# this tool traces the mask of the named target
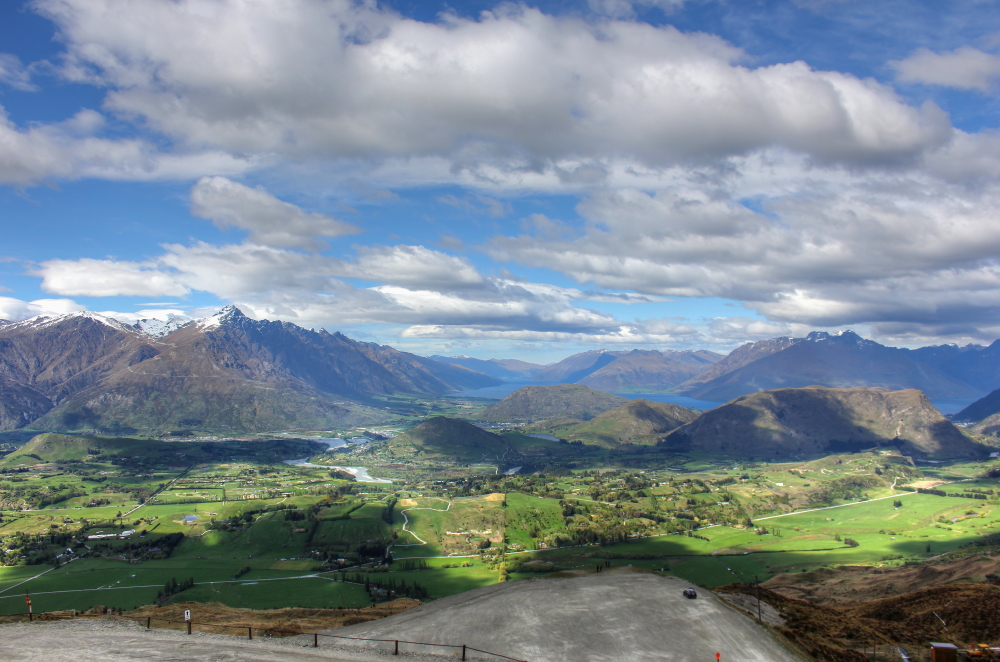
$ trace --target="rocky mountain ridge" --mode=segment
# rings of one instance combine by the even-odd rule
[[[919,355],[909,350],[882,345],[848,330],[837,334],[814,331],[804,338],[779,338],[743,346],[733,351],[732,361],[721,360],[715,369],[723,373],[712,377],[706,373],[676,388],[674,392],[696,399],[724,402],[749,393],[780,388],[800,388],[817,385],[835,388],[873,387],[897,390],[913,388],[921,390],[932,398],[968,398],[982,395],[976,387],[949,374],[941,368],[918,360]]]
[[[31,426],[39,429],[111,431],[121,433],[193,429],[237,432],[322,427],[374,420],[386,415],[370,407],[373,397],[397,394],[431,395],[499,384],[497,378],[375,344],[358,342],[338,333],[307,330],[290,323],[251,319],[231,305],[212,316],[187,323],[157,338],[121,321],[90,313],[74,313],[56,317],[34,318],[0,327],[0,430]]]
[[[534,377],[536,381],[581,384],[605,391],[624,393],[669,393],[706,401],[724,402],[745,394],[777,388],[796,388],[818,385],[834,388],[875,387],[894,389],[917,388],[935,399],[976,398],[1000,386],[1000,340],[987,347],[946,345],[913,349],[889,347],[846,330],[835,334],[816,331],[801,338],[781,337],[743,344],[726,356],[707,351],[637,350],[593,350],[572,355],[537,372]]]

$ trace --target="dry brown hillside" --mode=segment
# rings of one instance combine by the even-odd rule
[[[876,446],[898,446],[905,454],[942,457],[962,457],[983,454],[986,450],[966,436],[937,410],[921,391],[910,389],[898,391],[876,388],[835,389],[819,387],[764,391],[739,397],[671,433],[661,443],[674,451],[718,453],[764,457],[809,453],[855,452]]]
[[[963,557],[942,559],[914,566],[892,567],[884,568],[868,566],[843,566],[831,569],[823,568],[804,573],[785,573],[777,575],[763,584],[767,588],[788,597],[807,600],[814,603],[828,605],[852,601],[871,600],[900,595],[913,590],[931,588],[962,581],[983,581],[986,575],[1000,573],[1000,556],[971,555]]]

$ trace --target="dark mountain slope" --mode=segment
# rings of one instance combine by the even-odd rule
[[[594,350],[586,352],[579,353],[546,367],[535,374],[534,380],[544,382],[574,383],[595,372],[613,361],[620,356],[626,355],[625,351]]]
[[[553,421],[548,425],[544,422],[532,427],[534,431],[543,431],[567,440],[598,444],[613,447],[629,443],[655,443],[660,437],[685,424],[694,421],[700,412],[671,404],[647,401],[643,399],[632,400],[621,406],[604,412],[590,421],[583,422],[561,421]]]
[[[49,411],[54,405],[111,374],[154,356],[157,351],[147,343],[148,338],[120,322],[94,314],[77,313],[54,318],[41,318],[0,326],[0,429],[15,429],[27,425]]]
[[[893,445],[910,454],[950,457],[982,455],[986,449],[973,442],[933,407],[923,393],[913,389],[898,391],[869,388],[835,389],[813,387],[798,389],[781,389],[756,393],[740,397],[720,407],[702,414],[698,419],[670,433],[661,443],[676,451],[718,453],[742,456],[770,457],[812,453],[850,452],[879,445]]]
[[[479,459],[484,456],[488,458],[500,459],[509,448],[507,441],[502,437],[482,429],[463,420],[439,416],[427,419],[404,434],[394,438],[392,444],[398,446],[410,444],[417,449],[427,453]]]
[[[1000,389],[996,389],[984,397],[974,402],[964,409],[951,417],[953,420],[963,422],[979,422],[993,415],[1000,413]]]
[[[647,392],[666,391],[689,379],[710,369],[722,357],[711,352],[636,350],[632,350],[577,381],[592,388],[605,391],[636,391]]]
[[[556,418],[567,419],[589,420],[606,411],[626,403],[627,399],[579,385],[553,385],[551,386],[530,386],[519,389],[485,411],[482,416],[482,420],[489,421],[527,423]]]
[[[42,416],[53,407],[51,400],[36,390],[5,379],[0,379],[0,430],[11,430],[23,427]]]
[[[1000,339],[987,347],[972,344],[961,347],[954,345],[945,345],[925,347],[907,351],[917,360],[932,366],[953,378],[960,380],[986,392],[1000,388]]]
[[[674,391],[680,394],[687,394],[695,392],[705,384],[772,354],[779,352],[802,340],[785,337],[779,337],[773,339],[745,344],[737,348],[717,362],[707,370],[677,387]]]
[[[485,360],[462,356],[458,357],[435,356],[429,358],[442,363],[452,364],[500,379],[509,381],[529,379],[545,366],[512,359],[493,359]]]
[[[770,389],[819,385],[835,388],[876,387],[895,389],[917,388],[933,398],[977,397],[979,393],[976,389],[943,373],[934,367],[915,361],[908,351],[884,346],[847,331],[837,336],[817,332],[776,352],[770,353],[737,369],[684,392],[690,397],[707,400],[726,401],[744,394]]]

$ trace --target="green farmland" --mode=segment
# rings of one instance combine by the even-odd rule
[[[0,614],[24,612],[27,589],[37,610],[84,609],[97,605],[128,608],[172,601],[217,601],[233,607],[356,607],[404,593],[431,599],[498,582],[609,564],[639,566],[710,586],[846,564],[891,565],[918,562],[982,540],[1000,530],[1000,491],[987,474],[996,469],[996,461],[917,466],[892,450],[833,456],[780,464],[753,464],[734,459],[680,455],[663,458],[658,469],[618,467],[605,449],[583,470],[557,465],[526,475],[505,475],[490,467],[422,464],[411,472],[395,458],[382,469],[378,459],[391,445],[350,450],[367,455],[372,473],[396,476],[393,483],[357,483],[338,471],[273,462],[275,452],[310,453],[309,442],[273,442],[242,448],[163,441],[139,452],[140,441],[116,440],[105,445],[56,437],[8,455],[0,467]],[[575,447],[535,438],[510,437],[529,451],[572,453]],[[178,452],[198,461],[175,467]],[[186,590],[172,593],[167,584],[192,583]]]

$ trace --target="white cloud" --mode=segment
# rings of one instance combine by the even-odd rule
[[[526,175],[567,159],[592,164],[560,173],[570,183],[601,181],[604,160],[615,157],[659,165],[739,154],[778,145],[821,159],[862,162],[910,159],[948,139],[951,129],[946,116],[933,106],[911,108],[884,85],[835,72],[814,71],[801,61],[755,68],[739,65],[743,53],[717,37],[629,21],[588,22],[572,17],[553,17],[520,5],[505,5],[473,21],[449,15],[437,23],[421,23],[366,4],[337,0],[189,0],[185,2],[122,0],[40,0],[34,5],[56,22],[69,53],[63,72],[69,79],[109,86],[105,108],[137,120],[195,151],[222,150],[229,153],[341,159],[443,157],[453,175],[494,163],[502,170],[521,167]]]
[[[92,135],[102,128],[104,121],[98,113],[84,109],[63,123],[39,124],[20,130],[0,106],[0,185],[30,186],[51,178],[75,178],[90,177],[119,180],[142,181],[191,178],[208,172],[235,174],[260,165],[262,159],[237,157],[215,150],[208,150],[172,153],[161,153],[152,145],[140,139],[108,139]]]
[[[191,190],[192,213],[200,217],[210,219],[220,228],[236,227],[250,231],[249,242],[261,245],[316,250],[327,247],[326,243],[317,237],[336,237],[359,232],[357,227],[322,214],[304,211],[295,205],[280,200],[260,187],[251,188],[220,176],[202,177]]]
[[[358,259],[345,267],[344,275],[396,285],[423,287],[455,287],[462,288],[484,284],[484,278],[467,259],[450,255],[421,246],[398,245],[392,246],[358,247]]]
[[[664,296],[721,297],[743,302],[773,322],[828,327],[848,324],[901,322],[940,325],[948,321],[979,329],[978,338],[986,340],[1000,305],[1000,228],[994,220],[1000,212],[1000,191],[994,185],[962,186],[916,171],[866,172],[806,164],[798,156],[775,153],[730,161],[727,168],[688,171],[654,193],[631,189],[597,191],[577,207],[588,223],[581,234],[535,232],[494,238],[488,247],[493,258],[558,270],[585,284]]]
[[[1000,76],[1000,55],[990,54],[968,46],[963,46],[949,52],[936,53],[926,48],[921,48],[905,59],[889,63],[897,71],[897,79],[903,82],[918,83],[963,89],[973,89],[985,92],[993,91]]]
[[[40,299],[32,301],[25,301],[8,297],[0,297],[0,319],[11,321],[19,321],[41,315],[58,315],[86,310],[86,307],[68,299]]]
[[[76,260],[65,260],[59,259],[42,262],[32,274],[42,277],[42,287],[45,291],[70,296],[183,296],[189,292],[189,288],[179,282],[175,275],[159,270],[156,264],[83,258]]]
[[[192,245],[166,244],[164,253],[143,263],[90,259],[45,261],[35,271],[49,292],[87,296],[154,295],[176,296],[198,291],[247,306],[253,315],[321,325],[367,324],[424,325],[431,323],[513,329],[552,330],[569,333],[601,334],[620,325],[612,315],[576,306],[576,302],[598,298],[597,294],[545,284],[520,282],[482,276],[468,261],[420,246],[369,247],[361,249],[356,262],[304,252],[252,244],[213,245],[198,241]],[[353,287],[343,277],[366,277],[384,283],[368,288]],[[629,300],[631,296],[609,293],[608,298]]]
[[[334,276],[340,269],[340,261],[312,254],[246,243],[242,244],[214,245],[199,241],[189,246],[177,244],[166,245],[167,252],[156,259],[160,266],[177,274],[175,278],[190,289],[211,293],[225,300],[234,300],[283,291],[300,292],[324,292],[341,288]]]
[[[435,325],[415,325],[404,330],[401,335],[404,338],[426,338],[480,340],[533,341],[576,343],[595,345],[612,344],[630,346],[653,344],[675,345],[679,337],[671,335],[635,333],[631,327],[624,326],[606,333],[578,333],[559,331],[547,331],[524,329],[517,330]]]
[[[484,214],[496,218],[502,217],[511,213],[510,204],[492,197],[479,194],[470,194],[463,197],[459,197],[452,194],[436,197],[437,201],[471,214]]]
[[[31,73],[29,69],[23,65],[18,57],[14,55],[5,53],[0,53],[0,83],[8,85],[15,89],[26,91],[33,91],[37,89],[31,82]]]

